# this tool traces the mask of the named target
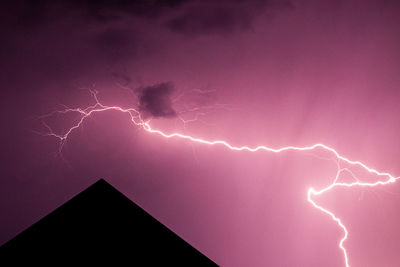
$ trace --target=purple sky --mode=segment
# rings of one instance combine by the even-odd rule
[[[394,1],[241,0],[231,1],[74,1],[59,0],[55,1],[16,1],[12,4],[3,4],[1,19],[2,40],[0,46],[1,66],[2,175],[0,179],[0,245],[10,239],[100,178],[105,179],[159,220],[221,266],[344,266],[343,256],[337,245],[342,235],[341,229],[328,217],[307,203],[307,188],[321,188],[331,182],[336,172],[336,163],[310,155],[328,156],[320,151],[314,153],[288,152],[277,154],[265,152],[234,152],[219,146],[207,146],[177,139],[164,139],[131,125],[127,116],[117,112],[105,112],[93,116],[71,135],[63,147],[62,156],[58,155],[59,140],[36,133],[46,131],[38,117],[62,108],[61,104],[73,107],[85,107],[94,103],[87,88],[96,89],[103,104],[137,107],[149,87],[164,84],[173,109],[180,116],[189,119],[199,113],[185,111],[198,107],[205,115],[185,127],[173,114],[152,119],[152,126],[169,133],[180,132],[210,140],[223,139],[235,145],[300,146],[324,143],[350,159],[359,160],[376,169],[400,176],[400,74],[400,5]],[[398,266],[400,243],[400,182],[391,185],[368,188],[335,189],[317,200],[342,218],[350,233],[346,243],[351,267]],[[45,121],[56,131],[63,133],[76,122],[76,117],[55,115]]]

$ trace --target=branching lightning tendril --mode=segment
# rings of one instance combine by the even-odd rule
[[[250,152],[263,151],[278,153],[286,151],[311,151],[319,148],[332,153],[335,157],[337,162],[341,161],[353,166],[357,166],[368,172],[381,178],[381,179],[375,182],[362,182],[356,178],[354,174],[349,169],[340,167],[338,163],[338,168],[336,175],[332,183],[321,189],[317,190],[311,187],[307,192],[307,199],[309,203],[317,209],[329,216],[343,231],[343,235],[338,244],[343,253],[345,267],[350,267],[348,252],[344,245],[349,233],[346,227],[342,222],[340,218],[331,211],[317,204],[313,199],[314,196],[318,196],[338,187],[372,187],[380,185],[384,185],[396,182],[400,177],[396,177],[387,172],[381,172],[359,161],[351,160],[341,155],[334,149],[326,145],[319,143],[309,146],[302,147],[288,146],[277,148],[273,148],[262,145],[254,147],[242,146],[234,146],[225,141],[221,140],[211,141],[179,133],[175,133],[167,134],[160,130],[154,129],[150,126],[150,121],[145,121],[138,110],[133,108],[124,108],[117,106],[111,106],[103,105],[98,99],[96,90],[91,92],[96,103],[83,109],[79,108],[70,108],[66,107],[63,110],[55,111],[40,118],[52,116],[56,113],[64,114],[76,112],[80,114],[80,120],[63,134],[54,133],[52,129],[43,121],[44,126],[49,130],[43,135],[57,137],[60,141],[60,152],[65,142],[73,131],[79,128],[87,118],[95,113],[109,111],[113,110],[128,114],[132,123],[149,133],[153,133],[165,138],[179,138],[207,145],[221,145],[231,150],[240,151],[246,150]],[[353,177],[355,181],[351,182],[338,182],[340,175],[344,172],[349,172]]]

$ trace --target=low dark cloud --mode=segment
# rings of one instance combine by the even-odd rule
[[[168,22],[167,25],[171,30],[188,35],[195,35],[207,33],[231,33],[238,29],[250,29],[252,16],[247,13],[244,14],[238,10],[230,8],[221,8],[221,7],[210,9],[203,7],[201,8],[192,8],[181,16],[173,19]]]
[[[100,53],[101,53],[107,58],[109,62],[113,62],[118,61],[125,58],[131,58],[137,56],[140,44],[140,35],[130,28],[114,27],[110,27],[99,32],[93,39],[94,46],[98,48]]]
[[[145,117],[176,117],[176,112],[172,106],[171,95],[174,89],[172,83],[160,83],[155,85],[144,87],[137,89],[139,101],[139,108],[142,113]]]
[[[141,61],[151,60],[155,55],[165,53],[176,41],[181,42],[180,34],[194,36],[213,34],[225,35],[235,33],[240,30],[248,30],[260,12],[276,9],[278,0],[223,0],[211,1],[189,0],[97,0],[36,0],[16,0],[14,1],[5,1],[2,16],[0,16],[0,28],[3,34],[0,49],[5,76],[9,83],[14,83],[17,77],[24,77],[25,81],[31,79],[30,85],[37,81],[53,81],[60,84],[81,79],[94,81],[117,68],[129,66]],[[280,4],[287,1],[279,0]],[[126,81],[120,85],[127,85]]]
[[[61,0],[80,7],[87,11],[87,15],[100,19],[115,18],[122,14],[127,14],[135,16],[153,19],[159,17],[172,8],[176,8],[189,1],[187,0]]]
[[[167,22],[167,25],[172,31],[192,36],[201,34],[220,33],[222,34],[231,33],[237,30],[250,28],[253,17],[253,13],[252,8],[242,9],[239,4],[231,5],[223,5],[213,3],[215,4],[207,5],[202,4],[199,6],[195,6],[190,8],[180,15]]]
[[[20,11],[19,17],[22,23],[31,24],[46,22],[49,18],[56,19],[61,16],[62,17],[70,16],[78,13],[85,18],[105,22],[117,20],[126,16],[132,16],[150,19],[154,19],[158,18],[169,11],[171,9],[178,8],[190,0],[21,0],[11,4],[11,5],[19,7]]]
[[[292,6],[290,0],[220,0],[212,1],[190,0],[77,0],[42,0],[38,1],[30,0],[22,0],[12,5],[19,9],[18,19],[22,26],[32,27],[38,24],[42,25],[54,21],[77,16],[91,22],[106,23],[111,23],[116,21],[134,17],[147,21],[159,23],[161,27],[166,27],[175,32],[193,36],[204,34],[229,34],[239,30],[246,30],[251,29],[254,19],[259,15],[268,10],[279,10],[287,7]]]
[[[134,38],[133,40],[134,33],[130,31],[125,29],[115,28],[109,28],[99,34],[96,39],[98,45],[108,49],[120,49],[133,44]]]
[[[181,33],[190,36],[195,36],[205,34],[220,34],[224,35],[231,34],[237,31],[244,30],[248,30],[252,28],[252,24],[254,19],[268,9],[272,9],[273,10],[291,6],[290,1],[280,1],[280,2],[268,0],[235,0],[231,1],[199,1],[187,8],[180,14],[169,20],[165,25],[174,32]]]

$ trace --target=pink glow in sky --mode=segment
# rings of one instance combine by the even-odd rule
[[[285,151],[280,153],[233,151],[223,146],[210,146],[180,138],[161,138],[129,123],[129,115],[114,110],[94,114],[69,136],[59,155],[59,141],[36,133],[48,131],[37,117],[67,107],[86,107],[95,103],[87,89],[96,89],[102,105],[125,108],[138,107],[137,88],[168,82],[173,88],[171,102],[179,117],[151,118],[151,129],[159,129],[167,135],[176,132],[206,140],[223,140],[234,146],[307,147],[319,143],[328,146],[347,159],[360,161],[370,168],[400,177],[400,119],[399,61],[400,33],[399,8],[395,1],[298,1],[259,1],[206,4],[196,1],[180,2],[171,6],[159,4],[153,7],[154,13],[138,8],[109,5],[106,9],[93,9],[102,15],[119,14],[118,18],[97,17],[73,1],[55,6],[47,3],[33,11],[32,7],[24,8],[24,0],[8,8],[20,16],[4,15],[6,39],[2,46],[4,61],[2,123],[8,130],[2,132],[4,175],[1,179],[0,242],[5,242],[98,179],[104,178],[151,214],[221,266],[345,266],[343,251],[338,247],[344,231],[330,217],[314,207],[307,198],[309,189],[322,190],[334,181],[339,168],[342,172],[336,182],[346,184],[360,181],[370,183],[391,178],[368,173],[362,166],[354,166],[342,160],[339,167],[335,155],[322,147],[309,151]],[[396,182],[372,187],[338,186],[312,198],[317,204],[334,213],[348,229],[348,238],[344,243],[351,266],[399,266],[400,237],[399,224],[400,185]],[[79,114],[56,114],[44,119],[54,132],[63,133],[79,121]]]

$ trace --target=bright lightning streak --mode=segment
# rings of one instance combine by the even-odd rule
[[[176,138],[185,139],[194,142],[209,145],[221,145],[231,150],[256,152],[257,151],[266,151],[276,153],[293,150],[294,151],[309,151],[320,148],[333,153],[337,160],[345,162],[353,166],[358,166],[371,174],[386,178],[372,183],[359,181],[349,169],[345,168],[338,168],[335,178],[332,183],[319,190],[310,187],[307,192],[307,199],[315,208],[328,215],[342,229],[344,233],[338,245],[343,253],[345,266],[350,267],[348,253],[344,245],[349,233],[346,227],[338,217],[331,211],[319,205],[313,200],[313,196],[319,196],[337,187],[352,187],[356,186],[367,187],[372,187],[380,185],[384,185],[396,182],[400,177],[396,177],[387,172],[381,172],[375,169],[369,167],[365,164],[359,161],[353,161],[341,155],[334,149],[326,145],[320,143],[303,147],[287,146],[279,148],[273,148],[262,145],[254,147],[242,146],[234,146],[225,141],[221,140],[211,141],[178,133],[167,134],[160,130],[154,129],[150,126],[150,121],[143,120],[139,111],[133,108],[124,108],[117,106],[108,106],[104,105],[98,100],[96,91],[91,91],[96,103],[84,109],[78,108],[65,108],[64,110],[56,111],[40,118],[50,117],[56,113],[65,114],[73,112],[81,114],[81,119],[64,134],[57,134],[53,132],[51,128],[44,121],[43,123],[49,131],[45,136],[54,136],[60,140],[60,152],[65,142],[71,133],[82,125],[86,118],[96,113],[113,110],[128,114],[133,124],[142,128],[147,132],[159,135],[165,138]],[[356,181],[350,183],[338,182],[340,174],[345,171],[349,171]]]

